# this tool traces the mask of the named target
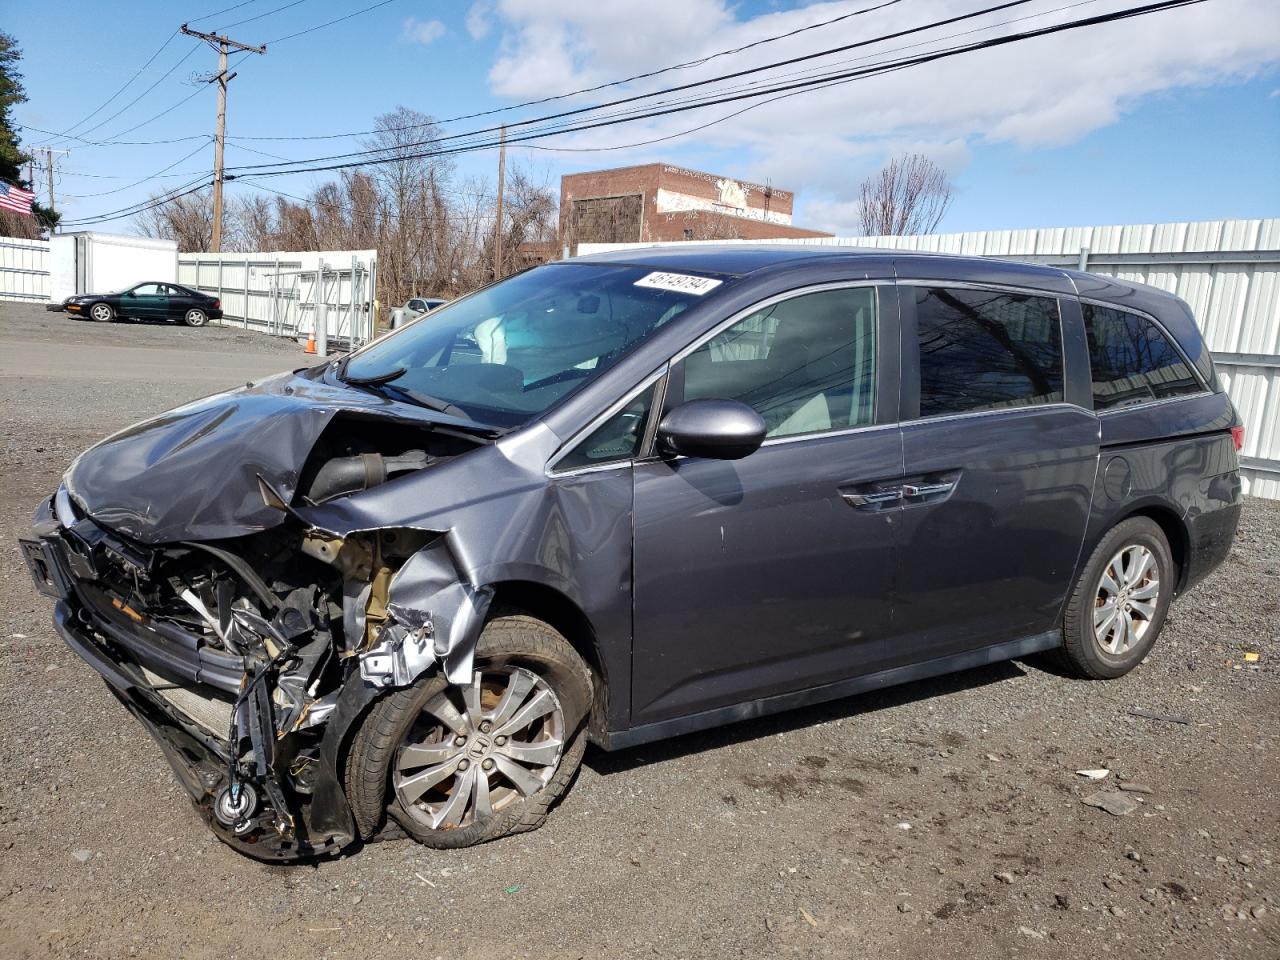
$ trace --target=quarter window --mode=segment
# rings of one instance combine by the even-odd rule
[[[639,453],[652,403],[655,387],[649,387],[589,435],[554,465],[557,472],[614,462],[628,461],[635,458]]]
[[[1058,303],[1054,298],[985,290],[923,287],[916,289],[916,307],[920,360],[920,413],[921,417],[1015,407],[1063,400],[1063,367]]]
[[[811,293],[776,303],[751,315],[710,339],[685,358],[684,395],[686,399],[714,397],[738,400],[754,408],[767,423],[767,436],[785,436],[834,430],[872,423],[874,412],[876,324],[876,291],[872,286]]]
[[[1098,410],[1198,392],[1202,389],[1190,368],[1166,336],[1152,322],[1136,314],[1082,303],[1089,346],[1094,408]]]

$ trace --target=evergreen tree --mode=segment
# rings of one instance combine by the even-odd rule
[[[31,182],[23,177],[23,167],[30,158],[21,148],[13,126],[11,109],[27,100],[18,66],[23,55],[12,35],[0,31],[0,179],[28,190],[33,189]],[[46,230],[51,230],[61,217],[57,212],[36,202],[32,205],[37,225]],[[10,215],[9,220],[20,219]]]

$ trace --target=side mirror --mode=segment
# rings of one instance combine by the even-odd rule
[[[727,399],[705,398],[687,401],[666,414],[657,427],[657,440],[660,451],[666,454],[725,460],[741,459],[756,451],[765,439],[767,427],[760,415],[752,408],[738,401]]]

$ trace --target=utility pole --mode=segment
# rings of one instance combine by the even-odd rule
[[[45,148],[45,155],[47,171],[47,186],[49,198],[49,207],[51,211],[56,209],[55,194],[55,177],[54,154],[68,154],[70,150],[56,150],[49,148]],[[30,169],[32,190],[36,189],[34,181],[34,171]]]
[[[56,207],[54,188],[54,166],[53,153],[51,149],[46,148],[47,178],[50,209],[55,209]]]
[[[224,156],[226,101],[228,83],[235,77],[235,73],[228,75],[227,55],[231,48],[258,54],[266,54],[266,45],[254,46],[235,41],[225,36],[192,30],[184,23],[181,27],[181,33],[206,41],[218,51],[218,73],[208,82],[218,82],[219,89],[216,130],[213,193],[213,219],[211,252],[220,252],[223,212]]]
[[[498,174],[494,243],[494,280],[502,278],[504,198],[506,146],[505,131],[505,125],[502,125],[500,135],[500,148]]]

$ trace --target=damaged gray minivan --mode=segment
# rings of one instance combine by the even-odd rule
[[[333,853],[396,825],[430,846],[458,847],[537,827],[574,777],[588,740],[611,750],[927,676],[1052,650],[1083,678],[1124,675],[1150,652],[1172,599],[1208,574],[1229,551],[1240,510],[1239,424],[1186,304],[1149,287],[1045,266],[840,248],[701,246],[616,253],[543,266],[478,291],[348,356],[188,404],[111,436],[80,456],[35,519],[35,538],[21,544],[38,587],[55,598],[56,629],[152,734],[216,835],[251,856],[279,860]]]

